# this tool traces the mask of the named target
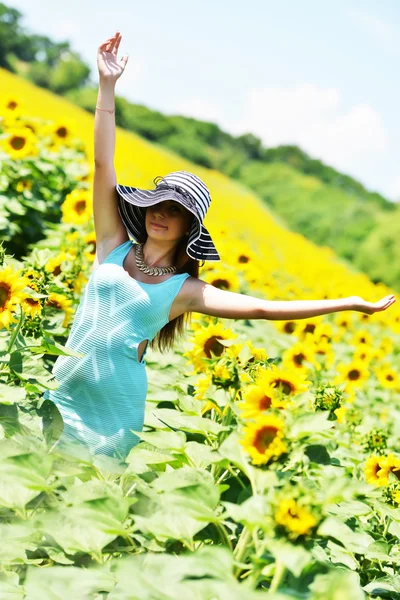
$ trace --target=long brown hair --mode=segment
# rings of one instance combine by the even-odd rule
[[[178,337],[182,336],[188,324],[190,323],[192,314],[191,312],[186,312],[172,320],[163,327],[149,344],[152,349],[162,352],[172,349]],[[199,272],[199,267],[204,265],[205,261],[200,265],[198,261],[190,257],[186,252],[188,235],[184,235],[177,243],[173,263],[177,268],[176,274],[181,273],[188,273],[192,276],[198,278]],[[142,237],[136,241],[144,244],[147,239],[148,235],[145,230]]]

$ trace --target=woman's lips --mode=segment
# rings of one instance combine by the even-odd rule
[[[151,222],[151,225],[155,228],[160,229],[164,229],[167,227],[158,224],[156,223]]]

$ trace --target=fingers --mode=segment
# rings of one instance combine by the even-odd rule
[[[99,50],[107,51],[110,52],[116,47],[117,51],[119,46],[122,36],[118,30],[117,30],[115,34],[106,40],[99,46]]]

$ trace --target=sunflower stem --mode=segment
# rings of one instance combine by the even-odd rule
[[[276,592],[280,585],[283,579],[286,572],[286,568],[284,564],[279,560],[276,561],[275,571],[268,593],[269,594]]]
[[[6,353],[10,353],[13,345],[18,334],[23,321],[23,317],[24,315],[23,310],[21,304],[19,305],[20,311],[20,317],[19,321],[15,327],[11,336],[10,342]]]
[[[243,562],[245,556],[248,549],[248,543],[251,538],[251,533],[248,527],[244,526],[239,537],[239,539],[236,545],[233,553],[235,559],[238,563]],[[237,566],[235,571],[235,576],[239,576],[241,571],[241,567]]]

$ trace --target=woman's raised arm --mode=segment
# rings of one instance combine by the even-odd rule
[[[93,204],[94,224],[96,235],[96,259],[98,263],[116,246],[129,239],[126,230],[118,213],[117,196],[115,187],[117,182],[114,166],[115,138],[115,88],[116,82],[123,72],[128,58],[125,54],[118,63],[117,56],[118,50],[122,35],[117,31],[113,36],[98,46],[97,60],[99,75],[99,87],[94,124],[94,159],[95,165],[93,189]]]

